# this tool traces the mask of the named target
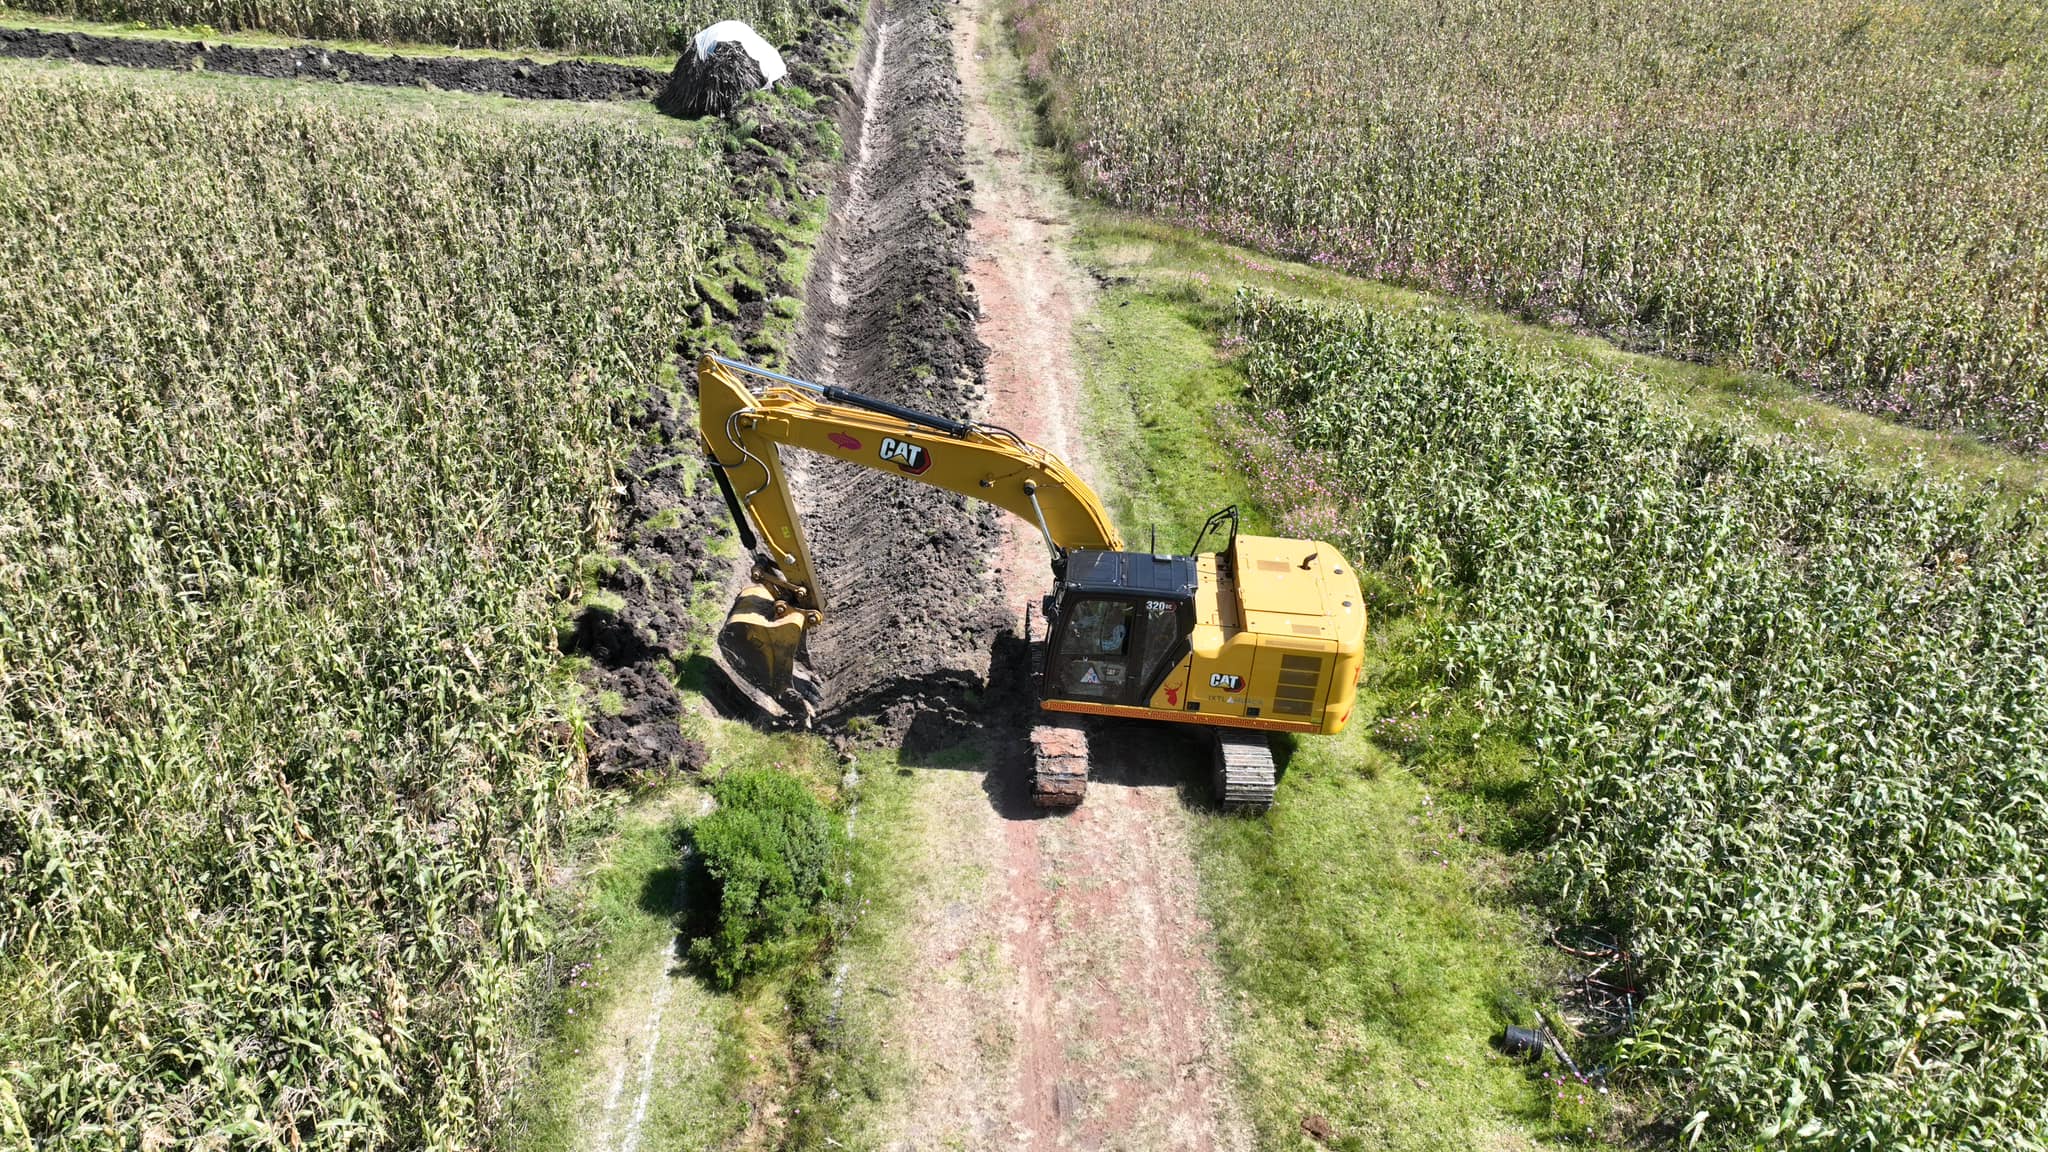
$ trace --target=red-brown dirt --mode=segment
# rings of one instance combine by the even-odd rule
[[[912,911],[915,959],[899,1014],[914,1079],[895,1147],[1167,1149],[1248,1149],[1251,1137],[1234,1098],[1208,925],[1201,919],[1188,803],[1201,803],[1202,741],[1166,729],[1110,726],[1090,732],[1091,783],[1084,806],[1066,815],[1043,815],[1030,808],[1025,784],[1023,731],[990,732],[990,759],[976,771],[922,773],[926,889]],[[967,170],[974,182],[969,278],[981,306],[980,336],[986,342],[987,418],[1053,448],[1088,473],[1080,419],[1081,373],[1073,355],[1072,327],[1089,305],[1089,283],[1065,254],[1068,202],[1004,112],[1019,105],[1002,47],[984,41],[993,0],[977,0],[956,12],[952,37],[966,113]],[[1007,522],[991,579],[1015,624],[1050,584],[1043,544],[1027,525]]]

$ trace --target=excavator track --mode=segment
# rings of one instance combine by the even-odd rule
[[[1275,795],[1277,772],[1268,737],[1263,734],[1218,729],[1215,733],[1214,789],[1218,801],[1226,811],[1262,813],[1271,807]]]
[[[1080,727],[1063,725],[1041,725],[1033,728],[1030,734],[1033,758],[1031,783],[1033,804],[1041,808],[1071,808],[1080,805],[1085,797],[1088,767],[1088,746],[1085,733]]]

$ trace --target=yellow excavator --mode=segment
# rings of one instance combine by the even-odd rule
[[[716,355],[705,355],[697,369],[700,435],[743,545],[756,555],[750,582],[739,593],[718,640],[727,671],[781,707],[795,702],[802,640],[829,612],[778,451],[799,448],[993,503],[1039,529],[1051,554],[1054,589],[1044,600],[1045,639],[1032,638],[1037,695],[1046,712],[1162,721],[1204,727],[1215,735],[1214,776],[1218,800],[1228,809],[1263,810],[1272,803],[1276,772],[1268,740],[1273,732],[1336,734],[1350,718],[1362,665],[1366,615],[1356,572],[1329,543],[1239,534],[1234,507],[1212,515],[1187,556],[1127,551],[1102,501],[1058,456],[1000,427],[948,419],[838,387],[823,386]],[[1086,752],[1072,728],[1051,723],[1034,732],[1033,800],[1045,808],[1078,805],[1086,788]]]

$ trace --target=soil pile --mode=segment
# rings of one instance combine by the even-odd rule
[[[272,78],[294,78],[497,94],[518,98],[593,101],[650,98],[664,81],[656,70],[572,59],[553,63],[480,57],[372,55],[307,45],[287,48],[257,48],[134,37],[118,37],[0,28],[0,57],[66,59],[91,64],[148,69],[197,70]]]
[[[676,684],[704,684],[704,669],[691,652],[710,630],[692,610],[693,605],[729,600],[730,564],[711,555],[711,543],[733,532],[716,487],[700,473],[695,411],[687,378],[628,417],[642,439],[620,480],[623,489],[613,563],[597,582],[613,605],[586,607],[561,642],[564,652],[591,660],[585,678],[600,704],[586,731],[592,777],[616,782],[634,775],[703,767],[706,749],[682,735],[683,700]],[[793,53],[790,79],[821,97],[815,112],[785,102],[756,102],[753,144],[732,147],[725,161],[729,177],[743,198],[778,216],[795,210],[799,201],[818,195],[831,179],[831,159],[820,142],[819,128],[830,118],[826,98],[844,89],[827,62],[846,40],[837,23],[815,29]],[[773,353],[761,336],[769,309],[778,297],[796,295],[797,288],[770,272],[757,292],[733,291],[736,310],[712,301],[713,321],[751,356],[764,359]],[[728,225],[729,243],[752,247],[770,269],[785,253],[776,234],[753,219],[737,218]],[[685,378],[693,370],[701,332],[686,337],[675,358]]]

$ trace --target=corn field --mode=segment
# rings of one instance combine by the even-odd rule
[[[744,19],[772,41],[787,45],[808,29],[814,7],[812,0],[684,0],[676,4],[649,0],[277,0],[9,0],[19,10],[77,19],[138,23],[159,27],[207,26],[229,31],[255,30],[306,38],[402,42],[493,48],[532,48],[615,54],[672,54],[700,29],[721,19]]]
[[[1082,184],[1110,202],[1189,223],[1241,243],[1383,279],[1466,296],[1547,322],[1601,330],[1632,346],[1778,371],[1868,410],[1931,426],[1969,426],[2037,451],[2048,447],[2048,9],[2022,3],[1707,0],[1675,6],[1636,0],[1358,4],[1329,0],[1173,0],[1138,6],[1107,0],[1032,0],[1016,24]]]
[[[552,617],[574,562],[606,537],[614,470],[631,446],[615,411],[646,391],[681,330],[692,269],[723,236],[728,195],[705,148],[649,129],[423,112],[374,115],[184,81],[7,65],[0,75],[0,764],[0,1147],[60,1150],[125,1147],[475,1148],[499,1115],[517,1002],[512,963],[539,941],[536,898],[576,759],[572,686],[558,679]]]
[[[1565,917],[1623,928],[1646,963],[1651,996],[1615,1055],[1634,1083],[1708,1147],[2041,1149],[2048,1091],[2048,603],[2048,503],[1914,474],[1883,478],[1795,443],[1697,423],[1659,408],[1642,380],[1529,357],[1450,320],[1328,310],[1246,296],[1236,319],[1260,419],[1317,493],[1284,529],[1321,532],[1404,577],[1422,605],[1443,678],[1491,724],[1527,737],[1540,761],[1552,831],[1539,871]]]

